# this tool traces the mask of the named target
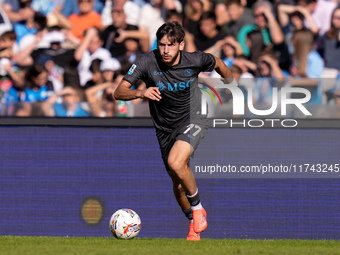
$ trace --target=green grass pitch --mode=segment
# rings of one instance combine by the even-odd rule
[[[246,254],[252,255],[256,254],[265,255],[269,254],[278,255],[282,254],[289,255],[312,255],[316,254],[325,255],[340,255],[340,241],[312,240],[249,240],[217,239],[203,239],[198,242],[189,242],[184,239],[150,238],[136,238],[132,240],[119,240],[114,238],[98,237],[44,237],[22,236],[0,236],[0,255],[4,254],[8,255],[15,254],[26,255],[49,254],[77,254],[81,255],[94,254],[102,255],[105,254],[129,254],[166,255],[170,254],[181,255],[196,254],[194,255],[218,254],[237,254],[235,255]]]

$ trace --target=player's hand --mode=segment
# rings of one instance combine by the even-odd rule
[[[143,98],[147,98],[153,100],[160,101],[161,97],[161,94],[158,87],[149,87],[148,89],[144,90],[143,97]]]
[[[222,76],[220,80],[225,84],[228,85],[236,85],[237,87],[237,83],[233,83],[234,78],[233,77],[231,78],[224,78]]]

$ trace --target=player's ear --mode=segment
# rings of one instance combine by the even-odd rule
[[[181,42],[180,42],[179,46],[179,50],[182,50],[180,51],[184,50],[185,42],[183,41]]]

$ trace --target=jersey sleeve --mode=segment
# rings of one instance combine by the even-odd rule
[[[138,80],[143,79],[144,75],[146,74],[147,64],[146,58],[143,56],[137,59],[137,60],[134,64],[133,63],[127,73],[124,77],[123,79],[133,85],[134,85]]]
[[[215,59],[212,54],[202,52],[198,52],[198,53],[200,56],[201,63],[200,64],[200,68],[202,72],[210,72],[214,69],[216,62],[215,63]]]

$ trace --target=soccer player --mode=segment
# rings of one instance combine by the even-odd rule
[[[158,30],[156,34],[157,40],[157,49],[141,56],[132,66],[119,85],[114,94],[116,100],[131,100],[139,98],[148,98],[150,111],[154,124],[164,163],[168,173],[172,179],[174,194],[179,205],[190,222],[188,240],[196,241],[200,240],[200,233],[207,228],[206,212],[201,204],[199,192],[195,180],[189,166],[190,157],[205,135],[208,127],[206,116],[201,115],[201,92],[198,86],[197,77],[200,72],[216,70],[224,79],[225,83],[237,85],[230,71],[221,59],[217,58],[212,55],[201,52],[190,53],[183,51],[185,33],[181,25],[177,21],[170,23],[164,23]],[[140,79],[144,80],[147,87],[143,90],[137,90],[130,87]]]

